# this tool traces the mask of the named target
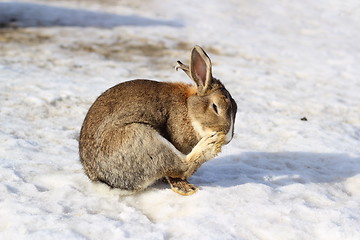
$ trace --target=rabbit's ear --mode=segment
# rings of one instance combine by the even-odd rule
[[[178,69],[181,69],[187,74],[189,78],[193,78],[191,76],[189,67],[181,62],[182,61],[177,61],[177,65],[178,64],[175,68],[177,72]]]
[[[190,69],[190,73],[191,77],[196,84],[197,84],[198,90],[200,94],[205,94],[211,85],[213,79],[211,70],[212,66],[210,58],[208,56],[202,48],[198,46],[195,46],[192,50],[191,56]]]

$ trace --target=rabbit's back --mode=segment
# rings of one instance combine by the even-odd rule
[[[187,100],[189,96],[195,93],[191,85],[176,83],[170,83],[147,80],[134,80],[119,84],[109,89],[99,96],[89,110],[83,124],[80,135],[80,157],[82,162],[96,161],[99,156],[113,149],[121,151],[119,143],[123,141],[132,141],[126,138],[129,133],[123,130],[125,126],[136,123],[149,126],[154,129],[157,133],[169,141],[182,153],[187,154],[198,141],[187,112]]]
[[[187,103],[189,96],[193,95],[197,92],[191,85],[180,83],[174,83],[160,82],[148,80],[134,80],[119,84],[109,89],[99,96],[89,110],[82,126],[80,137],[80,141],[91,141],[95,136],[99,137],[99,133],[103,131],[124,126],[135,122],[152,126],[155,129],[165,138],[169,140],[182,153],[187,154],[198,141],[188,115]]]
[[[89,110],[84,122],[83,127],[91,126],[91,129],[86,129],[86,133],[98,130],[99,126],[106,123],[110,125],[124,126],[135,121],[154,126],[161,125],[165,120],[169,108],[159,100],[163,98],[159,92],[163,88],[163,84],[159,82],[146,80],[134,80],[119,84],[109,89],[98,97]]]

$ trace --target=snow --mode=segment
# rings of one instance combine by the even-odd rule
[[[0,182],[0,239],[262,239],[266,240],[297,239],[360,239],[360,69],[357,65],[360,61],[360,4],[357,0],[309,1],[222,0],[194,1],[155,0],[135,1],[28,0],[24,1],[0,1]],[[141,193],[131,196],[120,196],[119,190],[90,182],[83,172],[78,155],[78,135],[85,114],[96,97],[108,88],[122,81],[139,78],[189,82],[184,73],[172,70],[177,60],[187,61],[191,47],[196,44],[203,46],[213,60],[213,73],[223,81],[238,103],[238,111],[235,127],[235,138],[223,150],[222,154],[206,163],[189,180],[201,189],[194,195],[187,197],[174,194],[166,184],[158,183]],[[304,116],[309,121],[300,121]]]

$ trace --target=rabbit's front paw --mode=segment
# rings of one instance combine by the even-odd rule
[[[221,148],[224,142],[224,137],[226,136],[222,133],[217,132],[213,132],[207,136],[203,137],[197,144],[193,149],[189,155],[188,153],[187,158],[186,157],[187,162],[194,162],[200,165],[206,161],[216,156],[221,150]]]
[[[220,152],[221,152],[221,148],[224,143],[224,140],[225,134],[224,134],[220,132],[214,132],[209,135],[203,138],[199,143],[201,144],[202,148],[202,150],[207,159],[210,159],[214,157]]]
[[[186,179],[190,177],[203,163],[215,157],[221,150],[221,148],[224,143],[225,134],[217,132],[213,132],[207,136],[203,137],[193,149],[186,157],[186,161],[189,165],[189,169],[184,173],[184,179]]]
[[[210,147],[210,151],[214,158],[218,153],[222,152],[221,151],[221,147],[224,145],[225,139],[225,134],[221,132],[215,132],[210,138],[215,140],[213,141],[209,147]]]

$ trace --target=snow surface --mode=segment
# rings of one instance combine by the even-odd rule
[[[277,0],[230,0],[184,1],[77,0],[34,0],[30,1],[0,1],[0,149],[0,239],[242,239],[246,240],[319,239],[329,240],[360,239],[360,3],[356,0],[309,1]],[[172,70],[176,60],[188,61],[190,48],[196,44],[202,45],[212,58],[214,65],[213,73],[223,81],[238,103],[235,137],[219,156],[203,165],[190,181],[201,188],[195,195],[185,197],[175,194],[166,184],[158,183],[138,195],[120,197],[118,190],[90,182],[83,172],[78,155],[78,135],[84,117],[89,107],[99,94],[121,81],[138,78],[189,82],[184,73]],[[309,121],[300,121],[304,116]]]

